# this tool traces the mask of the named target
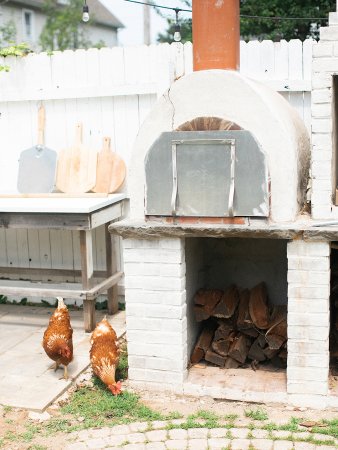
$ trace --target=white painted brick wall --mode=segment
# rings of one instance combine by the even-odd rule
[[[288,325],[288,339],[307,340],[314,338],[318,341],[328,341],[329,335],[329,322],[324,326],[304,326],[296,325],[298,326]]]
[[[314,272],[321,271],[328,271],[330,267],[330,263],[329,258],[325,258],[313,256],[300,256],[288,254],[288,270],[310,270]]]
[[[128,299],[129,304],[142,304],[146,303],[151,304],[163,304],[175,306],[180,306],[185,304],[186,298],[186,294],[185,290],[181,292],[177,291],[173,292],[167,291],[154,291],[135,289],[130,289],[128,288],[125,293],[126,297],[126,303]]]
[[[137,342],[131,341],[130,343],[128,340],[128,353],[130,356],[157,357],[163,358],[164,357],[168,358],[171,360],[181,359],[182,361],[186,356],[186,347],[182,347],[181,345],[165,344],[159,344],[155,343],[151,344],[140,342],[140,338]]]
[[[183,383],[183,382],[187,376],[187,371],[158,370],[129,368],[128,372],[128,376],[131,381],[137,381],[158,382],[172,384]]]
[[[328,365],[329,357],[329,352],[328,351],[318,354],[299,354],[295,353],[288,356],[288,365],[291,367],[312,367],[316,368],[326,366]]]
[[[312,164],[312,174],[313,178],[318,179],[331,179],[331,161],[313,161]]]
[[[312,50],[313,57],[328,57],[332,56],[333,52],[333,43],[331,42],[320,42],[319,40],[318,44],[313,46],[313,52]]]
[[[328,242],[321,241],[311,242],[306,241],[299,239],[288,243],[287,248],[287,254],[288,258],[295,256],[299,258],[303,258],[308,256],[313,257],[320,259],[320,257],[328,257],[330,254],[330,246]]]
[[[329,351],[329,334],[330,322],[329,307],[330,285],[330,244],[326,242],[310,242],[299,240],[287,243],[288,264],[288,350],[287,373],[287,394],[320,395],[326,395],[328,391]]]
[[[144,382],[173,384],[183,382],[187,375],[188,356],[187,351],[187,330],[185,276],[186,272],[184,246],[184,240],[176,239],[154,239],[150,240],[134,239],[123,240],[124,256],[127,337],[129,360],[129,377],[132,382]]]
[[[332,191],[332,183],[330,179],[323,179],[325,180],[317,179],[313,179],[312,182],[312,188],[314,192],[319,191]]]
[[[331,117],[331,112],[332,114],[331,108],[331,104],[329,103],[324,103],[316,104],[318,103],[313,103],[312,106],[312,117],[315,118],[327,118]]]
[[[322,146],[313,145],[312,154],[312,161],[328,161],[332,164],[332,150],[333,149]],[[327,179],[327,180],[328,184],[329,185],[331,180]],[[327,189],[330,190],[332,189]]]
[[[294,312],[288,311],[288,322],[289,326],[294,326],[307,327],[309,326],[314,327],[318,326],[319,327],[327,327],[329,320],[329,312],[315,313],[308,313],[305,315]]]
[[[297,354],[301,354],[305,355],[310,354],[327,354],[328,350],[328,346],[327,342],[323,341],[319,341],[314,339],[311,339],[307,341],[302,341],[294,339],[288,340],[288,349],[289,355]]]
[[[330,12],[329,15],[329,26],[330,26],[334,25],[332,26],[338,25],[338,16],[337,12]]]
[[[327,382],[328,378],[328,374],[329,372],[328,367],[323,368],[307,367],[293,367],[288,364],[287,371],[287,376],[288,380],[292,380],[292,382],[312,381],[323,382]]]
[[[183,319],[186,314],[186,305],[179,306],[165,305],[155,305],[157,304],[151,306],[151,316],[154,318],[162,318]],[[150,317],[150,309],[148,304],[128,304],[128,297],[126,297],[126,316],[145,317]],[[128,292],[126,288],[126,295]]]
[[[312,90],[311,109],[312,121],[311,125],[312,137],[311,174],[312,178],[311,197],[311,215],[313,219],[332,219],[334,214],[332,187],[333,183],[332,178],[332,130],[333,126],[332,113],[332,89],[333,83],[332,79],[333,75],[338,73],[338,38],[337,13],[330,14],[330,27],[321,27],[320,32],[320,41],[313,48],[312,75]]]
[[[311,100],[313,104],[330,103],[332,98],[332,94],[331,89],[314,89],[311,94]]]
[[[332,86],[332,75],[329,73],[327,73],[313,72],[312,77],[312,88],[314,89],[318,89],[331,88]]]
[[[321,42],[326,41],[338,41],[338,27],[334,26],[328,27],[321,27],[320,30],[320,40]]]
[[[328,191],[324,190],[320,191],[317,190],[312,192],[311,200],[314,205],[321,205],[330,204],[330,203],[332,200],[332,191]]]
[[[332,146],[332,138],[330,134],[328,133],[313,133],[312,136],[312,144],[320,146],[324,148],[331,148]]]
[[[125,263],[124,268],[128,274],[133,276],[142,275],[168,277],[180,277],[185,276],[186,268],[185,263],[179,264],[169,264],[147,263],[142,264],[134,262],[129,263]]]
[[[332,206],[331,204],[321,205],[317,205],[313,204],[311,208],[311,214],[313,219],[326,219],[331,218],[332,212]]]
[[[312,127],[312,132],[317,133],[331,133],[332,129],[332,122],[331,117],[329,118],[312,118],[312,123],[311,121]]]
[[[321,299],[306,299],[292,298],[291,302],[289,296],[288,303],[288,311],[293,313],[302,314],[306,311],[306,312],[311,314],[316,313],[325,313],[329,311],[329,304],[327,304]]]

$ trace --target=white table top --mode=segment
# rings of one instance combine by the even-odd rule
[[[125,193],[120,193],[118,194],[110,194],[105,197],[57,197],[53,198],[52,196],[38,198],[36,197],[11,197],[9,198],[0,196],[0,214],[3,212],[28,213],[90,213],[118,202],[126,198],[127,197]]]

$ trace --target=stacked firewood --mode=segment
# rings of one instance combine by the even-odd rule
[[[246,289],[241,290],[235,285],[230,286],[226,291],[215,289],[199,289],[194,298],[194,307],[195,317],[198,322],[203,322],[202,330],[200,334],[191,356],[191,363],[195,364],[203,360],[224,368],[235,368],[249,364],[255,369],[259,363],[270,361],[278,367],[286,367],[287,349],[287,313],[286,306],[269,306],[265,283],[260,283],[250,290]]]

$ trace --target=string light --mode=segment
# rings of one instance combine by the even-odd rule
[[[178,21],[178,16],[179,12],[192,12],[192,9],[175,8],[157,4],[145,2],[138,0],[124,0],[124,1],[137,4],[150,6],[155,8],[171,10],[175,12],[176,16],[175,28],[174,29],[174,41],[179,42],[181,39],[181,28]],[[327,20],[327,18],[319,17],[293,17],[271,16],[247,15],[240,15],[240,17],[245,19],[268,20],[278,21],[285,20],[302,20],[307,21],[311,20],[314,21]],[[88,22],[90,17],[89,14],[89,8],[85,0],[84,1],[82,19],[84,22]]]
[[[293,17],[271,16],[248,15],[247,15],[240,15],[241,18],[250,19],[264,19],[277,20],[275,21],[282,20],[316,20],[314,21],[321,20],[327,20],[327,17]],[[147,2],[143,2],[139,0],[124,0],[124,1],[137,4],[146,5],[156,8],[164,9],[168,9],[177,12],[175,11],[182,12],[192,12],[192,10],[190,9],[186,9],[170,7],[162,5]]]
[[[83,22],[88,22],[90,17],[89,14],[89,8],[86,2],[86,0],[85,1],[85,2],[83,6],[83,10],[82,19]]]
[[[181,28],[179,24],[178,19],[179,9],[175,9],[176,19],[174,30],[174,35],[173,37],[175,42],[180,42],[181,40]]]

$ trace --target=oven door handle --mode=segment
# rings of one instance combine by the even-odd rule
[[[173,142],[172,143],[172,165],[173,185],[171,201],[171,208],[172,216],[176,217],[177,211],[177,196],[178,190],[177,169],[177,143]]]
[[[230,158],[231,162],[230,169],[230,186],[229,190],[228,207],[228,213],[229,217],[233,217],[234,215],[234,205],[235,183],[235,139],[231,139],[230,146]]]

